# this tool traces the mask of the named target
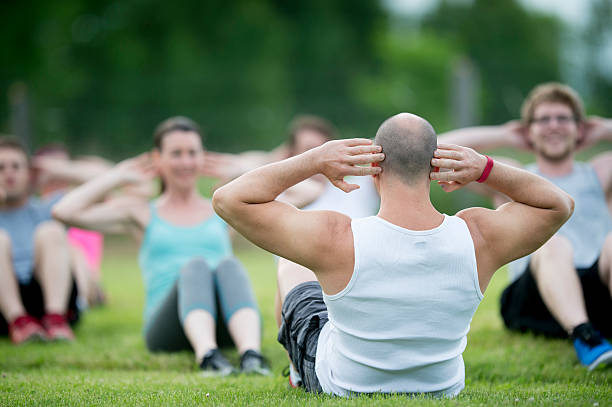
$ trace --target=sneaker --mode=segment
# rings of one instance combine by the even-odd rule
[[[211,376],[223,377],[237,373],[233,367],[229,362],[222,354],[219,349],[212,349],[204,355],[204,357],[200,365],[200,369],[202,370],[201,374],[206,377]]]
[[[271,372],[263,356],[258,352],[254,350],[248,350],[242,354],[240,362],[240,369],[242,373],[249,374],[257,374],[265,376],[270,376]]]
[[[585,323],[574,328],[572,335],[575,350],[579,361],[591,371],[602,364],[612,363],[612,345],[606,339],[601,337],[600,333],[589,323]]]
[[[53,313],[44,315],[42,319],[42,324],[46,331],[48,339],[54,341],[73,341],[75,338],[72,330],[70,326],[67,321],[66,317],[60,314]]]
[[[301,377],[297,371],[294,368],[292,364],[288,365],[283,371],[283,376],[288,377],[289,381],[289,386],[292,388],[297,388],[302,387],[303,383]]]
[[[8,330],[10,339],[14,344],[19,345],[31,341],[43,341],[47,339],[47,336],[44,328],[36,318],[26,314],[18,317],[9,325]]]

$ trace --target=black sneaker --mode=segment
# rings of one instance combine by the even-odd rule
[[[204,357],[200,365],[201,373],[203,376],[210,377],[208,376],[224,377],[236,373],[236,371],[226,358],[222,354],[219,349],[212,349],[204,355]]]
[[[270,376],[271,372],[263,356],[258,352],[254,350],[248,350],[242,354],[240,364],[240,369],[242,373],[249,374],[257,374],[265,376]]]
[[[578,359],[590,371],[603,364],[608,364],[612,363],[612,346],[591,324],[587,322],[575,327],[571,336]]]

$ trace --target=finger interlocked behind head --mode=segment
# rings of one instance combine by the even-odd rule
[[[418,116],[407,113],[401,113],[388,119],[378,128],[374,143],[381,146],[386,159],[379,164],[385,173],[391,173],[396,175],[404,182],[411,185],[421,182],[428,182],[431,169],[431,160],[437,145],[437,139],[435,131],[429,122]]]

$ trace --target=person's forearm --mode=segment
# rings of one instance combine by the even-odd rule
[[[110,167],[97,163],[93,163],[77,161],[58,160],[50,163],[44,170],[49,180],[66,182],[80,184],[84,183],[107,171]]]
[[[288,203],[298,208],[302,208],[311,203],[321,196],[326,186],[326,182],[319,182],[311,178],[303,181],[287,189],[277,197],[277,200]]]
[[[53,216],[57,219],[65,222],[69,222],[72,215],[85,208],[86,208],[105,197],[109,192],[123,184],[123,180],[119,172],[111,170],[106,173],[95,178],[66,194],[52,209]]]
[[[533,207],[554,211],[558,213],[560,217],[567,218],[570,216],[573,210],[573,199],[565,192],[550,182],[541,177],[524,170],[501,163],[496,161],[490,174],[484,184],[507,196],[514,201]]]
[[[267,203],[276,199],[282,192],[304,180],[318,173],[315,156],[311,151],[289,159],[264,166],[249,172],[218,189],[213,196],[213,204],[217,211],[227,212],[231,210],[232,205]]]
[[[604,141],[612,141],[612,119],[607,118],[609,119],[603,119],[603,122],[605,130],[602,135],[601,140]]]
[[[506,136],[503,126],[478,126],[476,127],[471,127],[454,130],[438,135],[439,142],[449,144],[456,144],[472,148],[478,151],[488,150],[503,147],[513,147],[511,138]]]

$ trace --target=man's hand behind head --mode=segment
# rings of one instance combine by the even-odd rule
[[[367,165],[380,162],[384,160],[384,153],[382,153],[382,147],[373,144],[372,140],[366,139],[356,138],[354,139],[338,140],[330,141],[305,153],[306,154],[311,154],[317,166],[319,172],[326,176],[330,181],[334,185],[345,192],[350,192],[359,188],[357,184],[349,184],[344,179],[345,176],[363,176],[380,174],[382,170],[380,167]]]
[[[607,119],[595,116],[590,116],[585,120],[580,129],[580,136],[576,146],[578,150],[584,149],[592,146],[602,141],[612,139],[612,119]]]
[[[451,144],[438,144],[438,148],[434,153],[434,157],[431,161],[432,166],[440,168],[442,170],[448,169],[450,171],[435,171],[430,174],[430,178],[437,181],[446,192],[450,192],[461,188],[471,182],[478,180],[482,174],[487,163],[487,158],[470,148]]]

